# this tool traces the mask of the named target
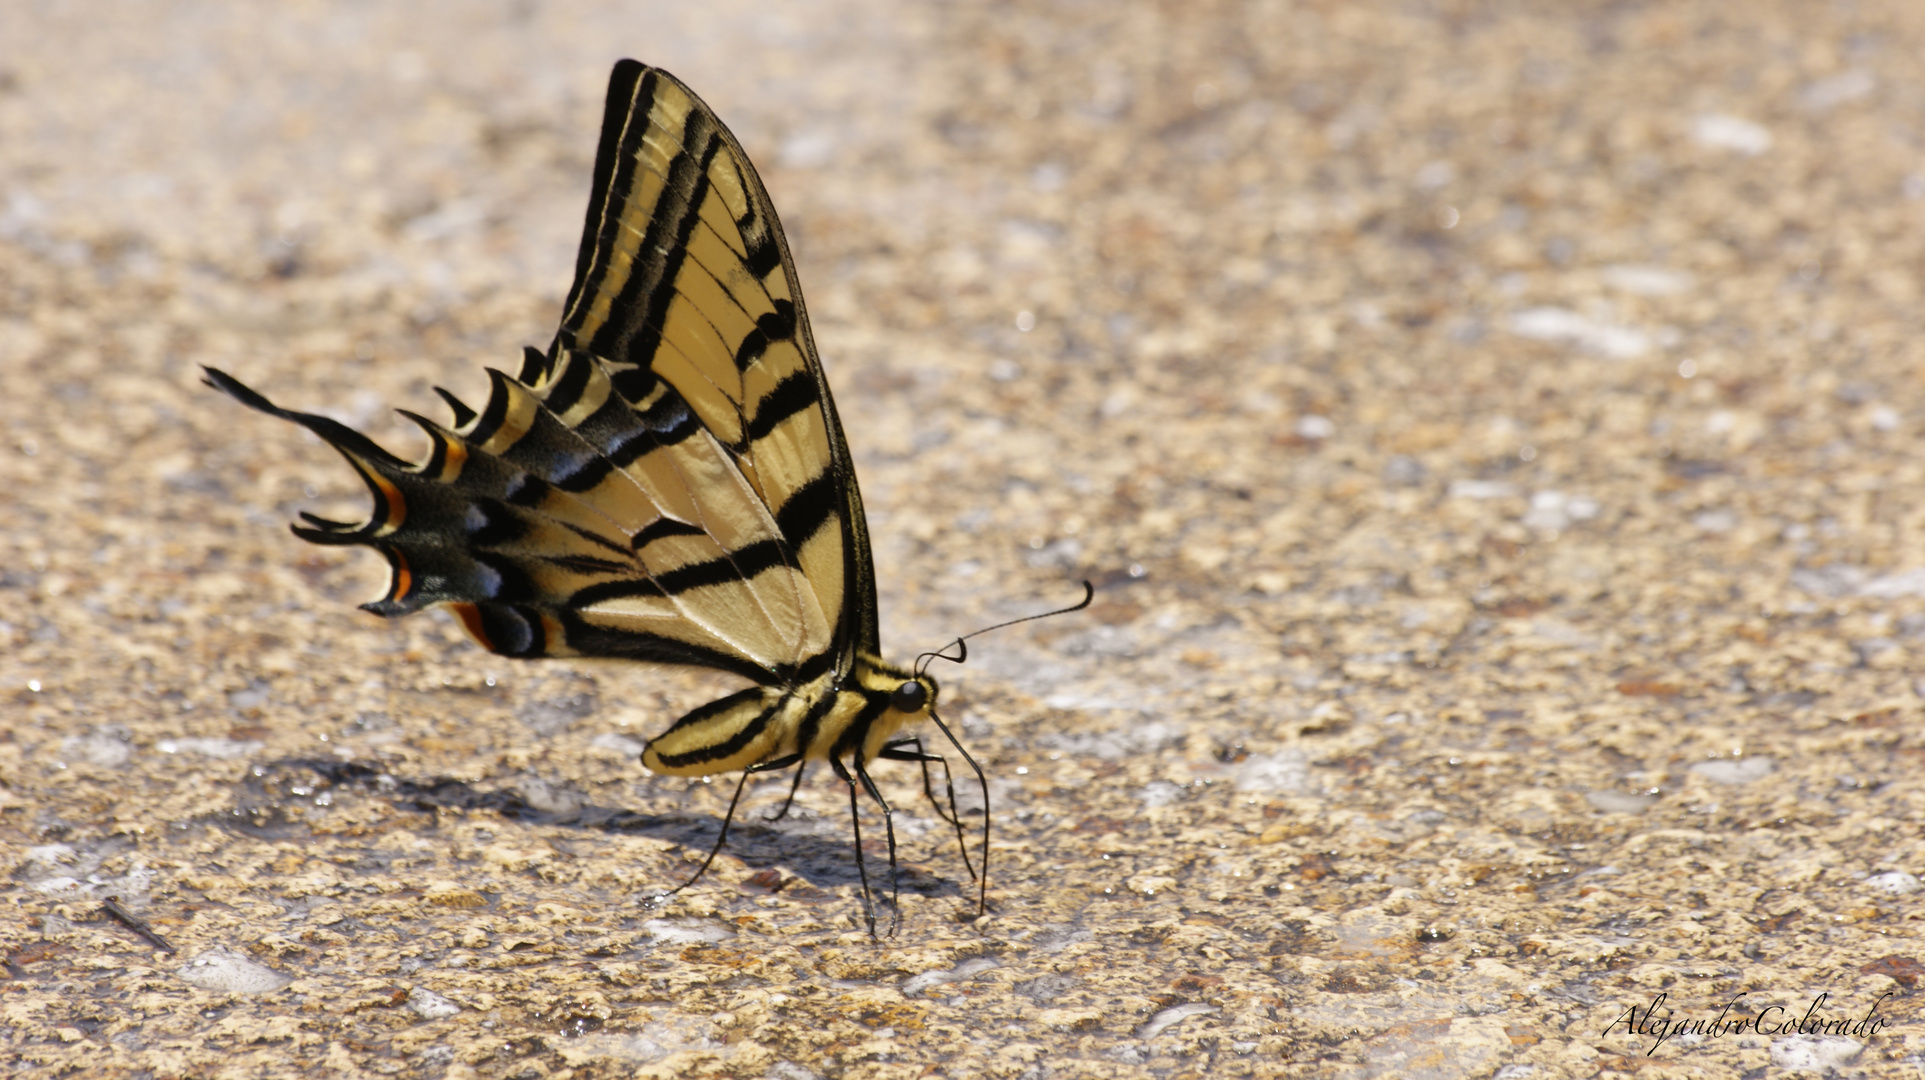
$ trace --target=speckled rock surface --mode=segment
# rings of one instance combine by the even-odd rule
[[[1913,1075],[1924,1067],[1925,461],[1925,6],[1909,3],[992,5],[315,4],[0,8],[0,861],[0,1072],[28,1076],[805,1077]],[[657,904],[714,837],[729,786],[644,776],[639,742],[724,684],[699,675],[487,656],[439,614],[388,623],[354,610],[384,578],[375,555],[303,546],[284,531],[295,510],[355,514],[358,482],[316,441],[200,387],[201,362],[412,448],[390,406],[431,409],[433,383],[473,398],[524,343],[546,343],[569,280],[606,70],[621,54],[669,67],[701,92],[749,146],[783,213],[872,512],[888,645],[899,657],[1099,584],[1091,611],[990,637],[947,677],[946,711],[993,775],[992,913],[975,919],[968,873],[906,767],[881,769],[905,836],[901,932],[877,945],[860,929],[844,791],[819,774],[778,824],[779,779],[752,788],[742,828],[702,885]],[[105,911],[108,897],[178,951],[166,952]]]

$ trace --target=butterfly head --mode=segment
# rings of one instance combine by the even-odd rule
[[[862,703],[850,719],[861,725],[859,737],[865,761],[873,760],[886,744],[933,714],[938,696],[938,685],[933,678],[882,661],[865,653],[859,660],[856,674],[861,690],[845,694],[851,704]]]
[[[880,708],[878,719],[885,721],[893,730],[933,713],[940,690],[935,680],[926,674],[905,669],[865,656],[859,670],[859,679],[872,709]]]

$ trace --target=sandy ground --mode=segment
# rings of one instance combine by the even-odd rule
[[[48,5],[0,7],[0,915],[0,1072],[98,1077],[1137,1076],[1918,1076],[1925,1071],[1925,738],[1925,474],[1917,448],[1925,419],[1925,4],[1072,3],[964,4]],[[385,578],[377,556],[301,545],[283,527],[298,509],[352,517],[366,496],[318,442],[199,386],[202,362],[412,450],[395,405],[438,413],[430,384],[482,397],[483,371],[549,339],[569,279],[608,65],[624,54],[669,67],[710,100],[760,164],[785,219],[872,514],[888,645],[899,657],[1099,585],[1091,611],[989,637],[946,677],[946,712],[994,777],[990,915],[975,919],[968,872],[907,767],[883,768],[904,838],[901,932],[876,944],[860,928],[844,791],[820,774],[779,824],[780,779],[752,788],[743,825],[705,883],[661,904],[715,834],[729,786],[644,776],[640,741],[724,685],[701,675],[488,656],[438,613],[390,623],[354,610]],[[107,896],[174,947],[166,952],[106,911]]]

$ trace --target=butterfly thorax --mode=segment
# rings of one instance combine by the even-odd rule
[[[903,729],[933,713],[939,689],[932,678],[897,667],[867,653],[858,653],[846,675],[828,674],[802,685],[753,687],[695,709],[649,743],[642,756],[644,766],[659,774],[696,776],[732,772],[764,762],[796,756],[808,761],[857,756],[865,764],[877,758],[883,747]]]

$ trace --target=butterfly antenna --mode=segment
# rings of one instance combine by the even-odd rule
[[[985,772],[941,718],[932,709],[930,717],[944,737],[958,752],[977,776],[983,802],[983,823],[981,841],[981,873],[978,879],[978,918],[987,913],[987,886],[989,878],[990,838],[991,819],[989,790]],[[1084,580],[1085,596],[1076,604],[1047,612],[1006,621],[961,636],[939,649],[921,654],[917,659],[914,670],[919,678],[925,672],[929,662],[938,657],[960,664],[967,659],[966,641],[981,634],[1021,623],[1082,610],[1091,604],[1094,594],[1093,583]],[[956,818],[959,844],[963,838],[959,814]],[[966,845],[963,845],[966,865],[968,859]],[[949,655],[949,649],[953,646],[956,655]],[[951,795],[953,815],[953,788]]]
[[[1084,580],[1085,597],[1076,604],[1046,612],[1022,617],[995,624],[961,636],[938,649],[920,654],[914,666],[915,673],[920,676],[925,672],[930,661],[940,658],[959,664],[965,662],[967,657],[966,640],[996,630],[1023,623],[1075,612],[1089,607],[1093,600],[1094,588],[1090,581]],[[955,656],[948,655],[952,646],[957,651]]]

